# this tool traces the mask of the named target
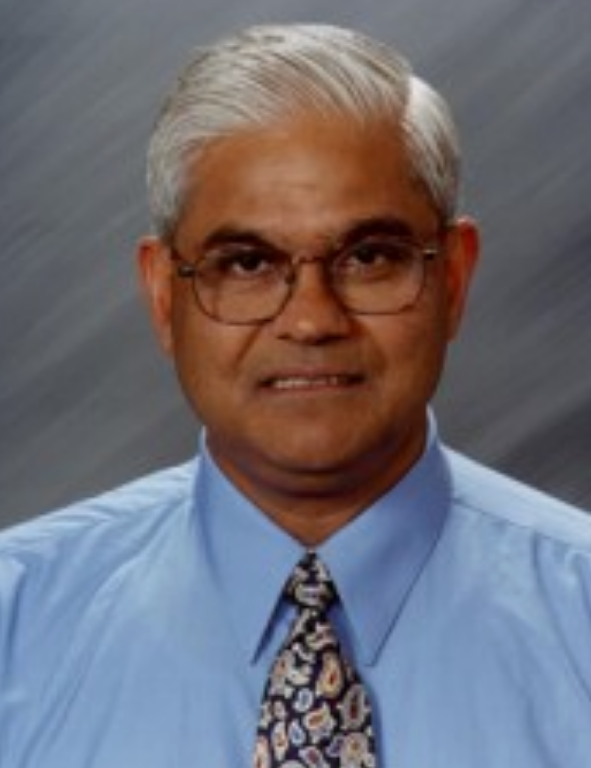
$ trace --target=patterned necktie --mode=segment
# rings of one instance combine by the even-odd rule
[[[325,567],[314,553],[309,553],[296,568],[286,587],[286,596],[298,607],[298,613],[286,642],[280,651],[271,670],[263,699],[253,768],[377,768],[369,702],[364,688],[356,672],[344,658],[338,641],[328,617],[328,610],[337,598],[334,585]]]

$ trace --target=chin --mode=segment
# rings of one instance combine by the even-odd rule
[[[267,446],[266,451],[271,460],[276,466],[280,466],[299,474],[323,475],[353,471],[357,465],[365,463],[365,458],[370,448],[353,429],[348,429],[345,435],[340,431],[331,430],[328,433],[318,429],[310,430],[301,429],[296,436],[292,434],[278,441],[272,446]]]

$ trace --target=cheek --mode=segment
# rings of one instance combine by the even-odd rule
[[[180,384],[186,398],[199,418],[202,419],[202,412],[208,408],[206,404],[212,395],[208,393],[208,383],[215,374],[210,369],[212,362],[208,353],[207,349],[199,349],[193,343],[189,344],[184,340],[176,338],[175,342],[174,357],[177,375]]]
[[[389,392],[404,393],[411,400],[428,401],[431,397],[441,374],[447,346],[445,321],[438,311],[428,312],[410,312],[406,315],[402,314],[398,316],[396,326],[378,339],[382,363]]]
[[[173,305],[171,329],[174,361],[178,378],[185,396],[199,416],[202,409],[201,403],[206,394],[207,382],[211,380],[215,373],[212,369],[216,364],[216,359],[212,352],[212,335],[206,333],[202,323],[196,317],[198,310],[190,305],[190,301],[186,294],[177,294]]]
[[[185,395],[200,419],[207,424],[212,418],[217,419],[230,409],[241,391],[240,384],[244,358],[248,345],[245,330],[222,325],[205,316],[192,306],[188,307],[180,302],[174,313],[172,330],[174,359],[178,378]]]

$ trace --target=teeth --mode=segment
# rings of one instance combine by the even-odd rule
[[[331,376],[313,377],[293,377],[285,379],[277,379],[272,382],[272,387],[276,389],[287,390],[328,387],[334,387],[341,386],[349,382],[348,377],[336,375]]]

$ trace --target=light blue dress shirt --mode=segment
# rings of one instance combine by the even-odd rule
[[[261,514],[223,477],[204,449],[202,458],[5,532],[0,537],[0,768],[249,768],[265,676],[292,619],[280,596],[283,585],[304,549]],[[344,645],[367,683],[373,702],[380,768],[589,768],[591,764],[591,518],[492,472],[440,446],[433,427],[425,454],[402,482],[319,549],[341,593],[342,604],[334,618]]]

